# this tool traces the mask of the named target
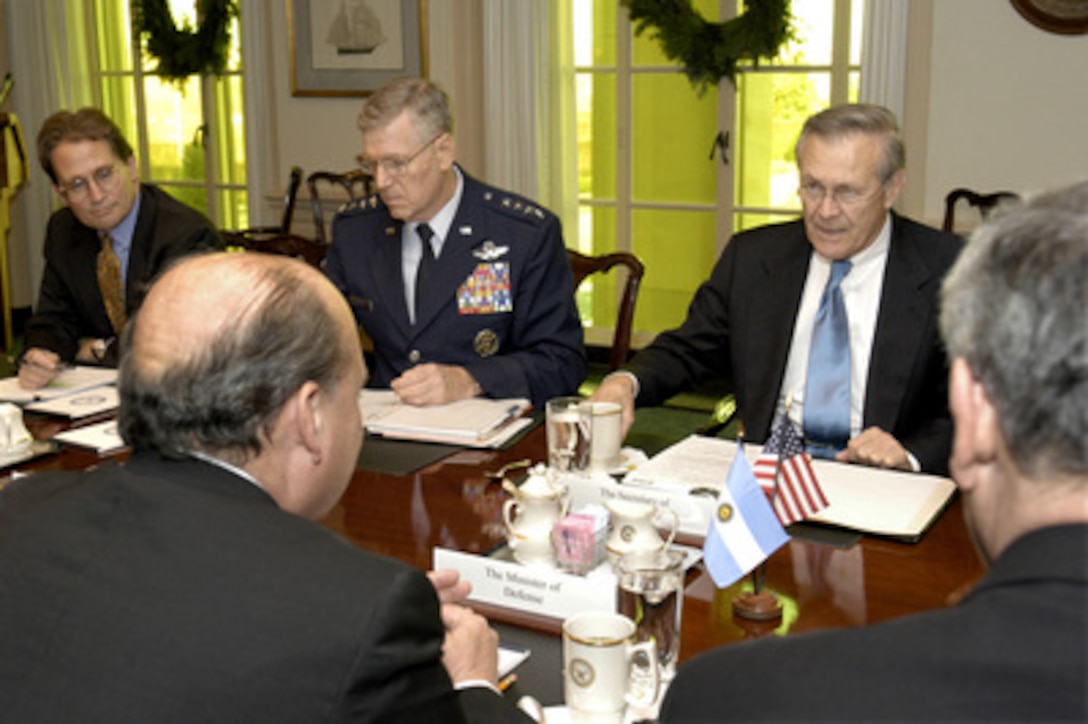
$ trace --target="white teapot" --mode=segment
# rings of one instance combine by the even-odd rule
[[[503,517],[507,532],[507,539],[516,560],[522,563],[554,563],[554,552],[552,548],[551,537],[553,525],[567,513],[570,503],[569,490],[563,485],[553,484],[544,465],[539,464],[530,471],[528,479],[521,486],[503,485],[514,497],[505,501],[503,505]]]
[[[605,505],[609,511],[611,520],[611,529],[606,546],[609,557],[614,563],[622,555],[633,552],[646,552],[668,548],[675,538],[679,522],[678,514],[670,507],[659,507],[651,503],[618,499],[606,501]],[[667,535],[663,538],[656,525],[656,520],[659,514],[663,514],[667,520]]]

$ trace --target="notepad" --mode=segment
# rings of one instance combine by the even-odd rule
[[[400,403],[391,392],[384,390],[363,390],[360,396],[360,404],[367,432],[388,437],[463,445],[477,447],[499,445],[532,421],[522,418],[532,406],[526,398],[509,398],[503,399],[473,398],[436,406],[414,406]]]
[[[115,410],[119,407],[119,391],[114,385],[102,385],[60,397],[55,397],[48,400],[27,405],[25,409],[29,411],[61,416],[75,420]]]

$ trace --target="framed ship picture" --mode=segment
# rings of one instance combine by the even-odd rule
[[[425,0],[288,0],[288,23],[292,92],[293,96],[366,96],[392,79],[401,76],[426,77],[426,35]]]

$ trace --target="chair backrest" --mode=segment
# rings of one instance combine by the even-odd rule
[[[626,267],[627,277],[619,307],[614,333],[609,365],[609,371],[614,371],[626,362],[630,349],[634,314],[640,283],[645,271],[644,264],[634,255],[627,252],[618,252],[597,256],[589,256],[567,248],[568,257],[574,279],[575,291],[587,276],[596,273],[604,273],[618,265]]]
[[[291,233],[291,226],[299,188],[302,182],[303,171],[301,167],[297,166],[293,166],[290,172],[288,185],[285,192],[283,212],[280,225],[278,229],[280,233],[287,234]]]
[[[339,194],[335,197],[343,203],[368,195],[372,192],[373,178],[359,169],[342,173],[323,171],[311,172],[307,178],[307,184],[310,196],[315,230],[315,238],[321,243],[325,244],[329,243],[324,217],[323,206],[322,187],[338,186],[346,192],[346,198]],[[331,198],[326,187],[325,199]]]
[[[258,226],[221,232],[225,234],[254,236],[263,235],[290,234],[292,222],[298,191],[301,185],[303,173],[301,167],[295,166],[290,170],[289,180],[284,197],[281,219],[279,225]]]
[[[957,203],[961,200],[966,200],[969,205],[977,209],[980,217],[984,219],[995,207],[1004,202],[1018,200],[1019,196],[1013,192],[1005,191],[983,194],[964,188],[957,188],[948,193],[945,198],[945,211],[942,228],[946,231],[952,231],[955,227],[955,212]]]
[[[321,268],[328,249],[326,245],[312,239],[292,234],[270,233],[253,234],[235,231],[220,231],[227,248],[236,247],[249,251],[290,256],[301,260],[317,268]]]

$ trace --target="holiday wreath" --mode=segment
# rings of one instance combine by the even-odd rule
[[[140,34],[147,35],[147,52],[159,61],[155,73],[172,82],[180,82],[194,74],[220,74],[225,70],[230,42],[229,23],[237,13],[236,0],[196,0],[197,17],[201,19],[194,32],[187,22],[179,29],[175,23],[166,0],[131,0],[136,28]]]
[[[707,21],[694,9],[691,0],[620,0],[628,9],[631,20],[636,23],[636,33],[640,35],[648,28],[656,28],[652,36],[659,39],[666,57],[683,64],[684,72],[701,95],[708,86],[715,86],[723,76],[734,82],[738,61],[749,60],[756,64],[760,58],[774,58],[785,41],[793,37],[789,0],[748,0],[745,12],[730,20],[716,23]]]

